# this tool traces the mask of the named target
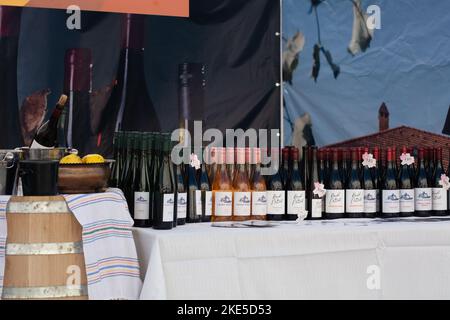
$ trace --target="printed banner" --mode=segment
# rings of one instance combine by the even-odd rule
[[[70,6],[74,5],[80,7],[81,10],[92,11],[113,12],[141,14],[171,16],[188,17],[189,15],[189,0],[154,0],[150,1],[140,0],[129,0],[125,1],[115,0],[0,0],[0,5],[43,8],[66,9]]]

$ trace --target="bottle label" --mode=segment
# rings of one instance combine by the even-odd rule
[[[304,212],[306,208],[305,202],[306,204],[305,197],[305,191],[288,191],[287,198],[288,196],[287,203],[287,214],[296,215],[304,213]]]
[[[187,210],[187,193],[178,193],[177,198],[177,218],[182,219],[186,218]]]
[[[173,222],[174,216],[174,205],[175,203],[174,198],[174,194],[164,194],[163,201],[163,222]]]
[[[202,191],[198,190],[196,190],[195,193],[195,210],[196,216],[202,216]]]
[[[383,213],[399,213],[400,211],[400,190],[383,190],[382,193],[382,199],[383,203],[382,210]]]
[[[46,147],[40,144],[35,140],[33,140],[32,145],[31,143],[30,149],[45,149],[50,150],[55,148],[53,147]]]
[[[403,189],[401,190],[400,191],[400,212],[407,213],[413,213],[415,209],[414,189]]]
[[[431,211],[432,209],[432,189],[430,188],[416,188],[415,191],[415,210],[418,211]]]
[[[314,218],[322,218],[323,200],[324,199],[312,199],[311,206],[311,217]]]
[[[377,205],[377,191],[379,190],[364,190],[364,212],[367,213],[376,213],[378,208]]]
[[[346,190],[346,212],[349,213],[360,213],[364,212],[364,190],[362,189],[350,189]]]
[[[251,212],[251,192],[235,192],[234,195],[234,209],[233,214],[236,216],[250,216]]]
[[[327,213],[344,213],[345,211],[345,191],[343,190],[327,190],[326,193],[326,205],[325,209]]]
[[[212,214],[212,209],[213,201],[212,192],[210,191],[206,191],[205,194],[205,216],[211,216]]]
[[[232,211],[233,207],[232,198],[233,195],[232,192],[215,192],[215,215],[217,216],[230,217],[232,216]]]
[[[263,216],[265,216],[267,212],[267,192],[259,192],[256,191],[252,192],[252,215]]]
[[[446,190],[442,188],[433,188],[432,191],[432,198],[433,196],[432,203],[432,209],[435,211],[446,211],[447,209],[447,195],[448,195]]]
[[[267,191],[267,214],[276,215],[283,215],[285,210],[285,192],[283,191]]]
[[[135,192],[134,195],[134,219],[137,220],[147,220],[150,218],[149,213],[150,197],[150,193],[148,192]]]

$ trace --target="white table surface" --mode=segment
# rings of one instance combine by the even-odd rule
[[[333,221],[305,221],[299,224],[285,224],[270,228],[245,228],[234,229],[213,227],[209,224],[195,224],[180,226],[173,230],[161,231],[150,229],[134,229],[133,231],[141,265],[141,276],[144,281],[141,299],[337,299],[450,299],[450,220],[418,222],[408,219],[396,222],[384,222],[362,219],[344,219]]]

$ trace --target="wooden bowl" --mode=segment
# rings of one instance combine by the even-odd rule
[[[115,160],[106,160],[106,162],[102,164],[59,164],[58,185],[58,191],[62,194],[74,194],[97,193],[105,192],[108,187],[108,183],[111,172],[111,165]]]

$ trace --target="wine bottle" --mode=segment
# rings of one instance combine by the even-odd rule
[[[444,216],[448,215],[448,204],[447,193],[443,186],[440,182],[442,177],[445,173],[443,168],[442,159],[442,148],[435,148],[435,158],[436,160],[433,178],[432,201],[432,215],[437,216]]]
[[[364,191],[362,183],[360,178],[359,167],[360,162],[358,157],[360,153],[359,149],[354,148],[352,151],[352,162],[347,183],[346,188],[345,194],[346,204],[346,209],[347,217],[352,218],[362,218],[364,215]]]
[[[425,157],[425,149],[420,147],[419,152],[419,164],[418,175],[416,179],[415,194],[415,215],[421,217],[427,217],[431,215],[432,207],[432,190],[431,185],[428,179],[428,175],[426,170]]]
[[[376,190],[376,215],[379,216],[381,204],[380,186],[381,182],[381,177],[380,168],[382,165],[380,155],[380,151],[379,147],[374,147],[373,151],[373,155],[375,160],[375,165],[371,170],[374,183],[374,186]]]
[[[215,174],[217,170],[217,148],[215,147],[210,147],[212,148],[207,148],[207,153],[206,153],[208,158],[207,167],[207,169],[209,181],[214,181],[215,177]]]
[[[282,180],[284,185],[286,186],[288,184],[290,176],[290,148],[286,147],[282,149],[282,163],[281,172],[280,170]]]
[[[261,173],[261,150],[258,148],[252,148],[252,158],[255,165],[251,181],[251,185],[252,195],[251,197],[252,201],[251,215],[252,220],[267,220],[267,189],[265,180]]]
[[[436,155],[435,150],[436,152],[435,148],[430,147],[428,148],[427,149],[427,156],[428,162],[427,160],[428,166],[427,165],[428,180],[431,182],[433,180],[435,168],[435,163],[436,159],[435,157]]]
[[[373,218],[377,217],[379,213],[377,203],[377,188],[375,184],[371,170],[366,163],[363,167],[363,175],[362,173],[363,178],[364,196],[364,218]],[[365,153],[369,154],[369,148],[365,148]]]
[[[123,190],[128,203],[129,210],[134,218],[134,196],[135,186],[138,180],[137,176],[139,168],[139,154],[140,144],[141,138],[139,133],[133,133],[132,137],[133,145],[129,157],[129,163],[128,168],[127,175],[124,180],[123,186]]]
[[[109,187],[120,188],[120,179],[121,173],[123,160],[122,160],[123,138],[123,133],[121,132],[116,132],[114,135],[114,156],[115,162],[114,162],[109,183]]]
[[[255,164],[252,157],[252,149],[248,147],[246,147],[245,150],[245,165],[247,173],[248,176],[250,181],[251,181],[254,170]]]
[[[186,223],[187,211],[187,192],[186,194],[184,179],[182,171],[182,165],[180,165],[182,164],[176,165],[176,181],[177,199],[176,204],[177,202],[176,211],[177,221],[177,225],[183,225]]]
[[[212,221],[232,221],[233,201],[232,182],[228,174],[225,158],[226,159],[225,148],[216,148],[216,159],[218,166],[215,174],[215,178],[213,184],[213,212]]]
[[[304,171],[305,187],[305,191],[308,196],[309,196],[311,190],[310,189],[311,184],[310,177],[311,167],[310,169],[311,155],[311,147],[307,146],[303,146],[305,147],[302,147],[302,155],[301,166],[303,173]],[[305,209],[309,212],[310,211],[309,206],[309,200],[308,202],[307,200]]]
[[[400,177],[399,175],[400,191],[400,216],[404,217],[408,217],[413,215],[415,210],[414,190],[414,186],[413,179],[410,175],[411,171],[410,166],[405,163],[401,164]],[[402,155],[407,153],[407,148],[403,146],[402,151]]]
[[[206,165],[204,160],[201,165],[200,175],[199,182],[199,186],[201,194],[201,207],[202,209],[201,214],[201,218],[202,222],[210,222],[212,214],[212,207],[213,203],[212,196],[211,185],[208,177]]]
[[[197,174],[197,170],[195,166],[195,163],[191,162],[188,166],[187,173],[188,171],[188,208],[187,223],[196,223],[201,222],[202,216],[202,211],[201,192],[198,187],[197,178],[196,179]]]
[[[243,221],[250,220],[251,216],[251,189],[249,180],[245,164],[245,148],[236,148],[236,162],[237,166],[235,174],[233,181],[233,220],[238,221]]]
[[[351,172],[351,170],[349,170],[348,161],[348,151],[347,149],[343,149],[338,152],[340,152],[339,157],[341,165],[340,164],[341,170],[341,175],[343,178],[343,184],[346,185],[347,185],[349,176]]]
[[[328,185],[326,189],[326,198],[325,215],[327,219],[343,218],[345,211],[345,192],[344,187],[340,173],[338,163],[338,154],[337,150],[333,150],[333,162],[332,167],[329,178]]]
[[[58,132],[58,122],[64,108],[68,99],[66,95],[61,95],[61,96],[55,108],[52,113],[50,119],[45,122],[39,127],[31,145],[30,148],[39,149],[51,149],[57,146]]]
[[[393,155],[394,154],[392,148],[388,148],[387,153],[387,163],[386,167],[385,176],[382,186],[381,199],[381,217],[386,218],[398,217],[400,213],[400,192],[398,183]]]
[[[286,220],[296,220],[300,216],[302,216],[306,209],[306,199],[303,176],[300,170],[299,159],[299,149],[294,147],[290,149],[290,158],[292,161],[292,172],[289,179],[286,187],[287,193],[287,203]]]
[[[271,176],[268,184],[267,199],[267,220],[276,221],[281,221],[284,219],[285,211],[285,193],[284,186],[280,172],[281,168],[279,158],[279,149],[275,148],[272,148],[271,153],[272,161],[276,158],[275,170],[275,174]]]
[[[325,200],[323,194],[322,196],[316,192],[316,185],[320,184],[325,185],[324,178],[326,173],[325,164],[325,155],[323,151],[318,152],[317,147],[310,148],[312,154],[310,164],[311,162],[311,173],[310,184],[308,200],[309,204],[308,206],[310,209],[308,212],[308,219],[314,220],[318,220],[324,218],[324,209],[325,205],[324,200]],[[319,167],[318,160],[320,163],[320,171]]]
[[[134,226],[137,227],[146,228],[151,226],[150,205],[150,192],[151,194],[150,185],[150,177],[149,173],[147,153],[148,141],[148,136],[145,135],[141,137],[140,146],[140,154],[138,170],[136,177],[137,181],[136,186],[134,192]]]
[[[171,169],[172,162],[170,156],[170,140],[164,137],[162,145],[162,158],[157,171],[157,177],[154,191],[153,228],[158,229],[172,229],[174,226],[173,222],[174,218],[175,195]]]

